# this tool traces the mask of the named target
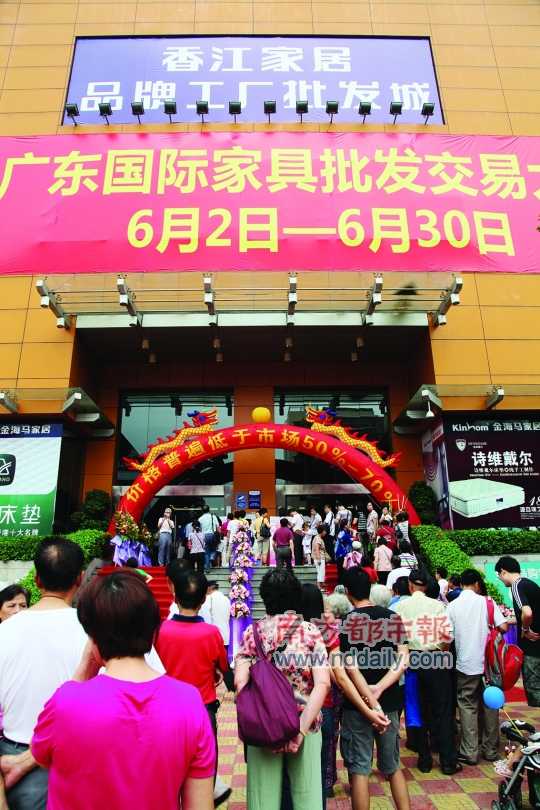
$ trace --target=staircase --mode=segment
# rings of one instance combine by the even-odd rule
[[[148,584],[158,603],[162,620],[168,617],[170,605],[173,599],[168,584],[164,567],[145,567],[144,570],[153,578]],[[254,619],[260,618],[265,614],[264,605],[259,593],[261,581],[264,575],[269,569],[268,567],[257,566],[254,570],[251,582],[253,598],[252,615]],[[215,581],[219,583],[219,590],[227,596],[230,588],[229,577],[230,572],[228,568],[223,567],[219,568],[213,568],[207,576],[210,581]],[[300,566],[293,569],[295,574],[302,584],[309,582],[316,583],[316,572],[314,566]],[[106,575],[120,570],[113,566],[108,566],[99,570],[99,575]],[[327,593],[334,589],[326,586]],[[337,581],[337,573],[333,574]],[[333,567],[328,565],[326,570]]]

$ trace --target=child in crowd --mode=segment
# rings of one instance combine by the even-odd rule
[[[446,567],[438,567],[435,571],[435,577],[439,585],[440,589],[440,599],[445,602],[448,601],[446,597],[449,585],[447,578],[448,573]]]

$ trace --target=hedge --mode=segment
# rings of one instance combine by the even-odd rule
[[[471,558],[450,538],[450,534],[435,526],[416,526],[413,530],[413,535],[421,554],[425,559],[428,566],[433,574],[437,567],[445,567],[449,574],[461,574],[463,570],[474,567]],[[486,583],[488,592],[499,604],[503,602],[502,595],[499,589],[490,583]]]
[[[491,555],[540,553],[540,533],[527,530],[503,530],[476,529],[472,530],[452,530],[445,533],[465,553],[471,555]]]
[[[0,561],[7,562],[15,560],[26,561],[33,561],[37,548],[43,537],[14,537],[0,539]],[[85,563],[99,555],[101,549],[101,545],[107,534],[100,530],[90,529],[84,529],[65,535],[71,540],[79,545],[83,551],[85,558]]]
[[[7,561],[16,560],[29,561],[33,560],[38,546],[43,538],[37,537],[5,538],[0,541],[0,561]],[[100,556],[102,543],[107,536],[103,531],[90,529],[76,531],[65,536],[79,545],[83,552],[86,564],[94,558]],[[20,581],[21,585],[29,590],[32,604],[39,600],[40,594],[35,582],[35,570],[33,566],[26,576]]]

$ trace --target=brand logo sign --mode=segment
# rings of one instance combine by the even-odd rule
[[[457,441],[456,439],[456,446],[459,451],[464,451],[467,445],[467,444],[466,440],[462,439],[458,439]]]
[[[9,454],[0,455],[0,486],[5,486],[10,485],[13,481],[15,476],[16,462],[16,456]]]

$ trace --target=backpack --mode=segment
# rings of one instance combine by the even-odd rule
[[[245,743],[256,747],[273,748],[280,748],[299,734],[300,720],[298,708],[291,685],[285,676],[264,654],[256,622],[253,622],[253,631],[257,660],[250,668],[250,679],[244,688],[237,695],[236,703],[239,737]]]
[[[504,691],[511,689],[520,677],[523,659],[523,652],[516,644],[508,644],[494,625],[494,606],[491,599],[487,599],[489,632],[485,649],[485,670],[484,675],[487,684],[498,687]]]

